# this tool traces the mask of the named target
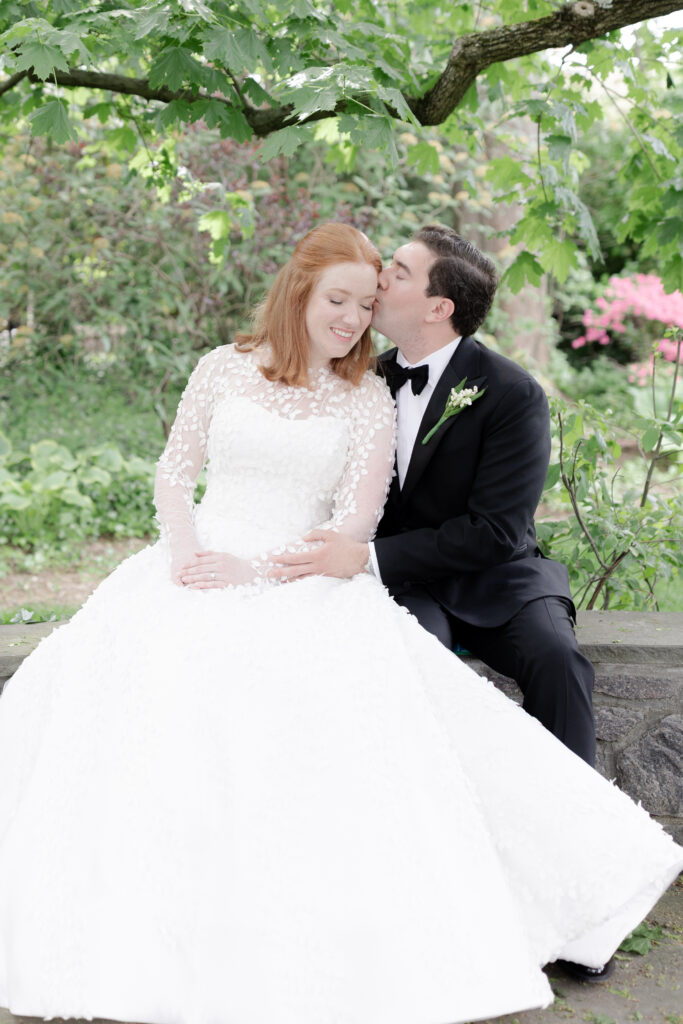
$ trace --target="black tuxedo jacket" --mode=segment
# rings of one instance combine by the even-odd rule
[[[553,594],[570,598],[567,569],[561,564],[542,557],[537,544],[533,518],[546,478],[550,449],[548,400],[539,384],[523,369],[470,337],[463,338],[438,382],[422,419],[402,489],[395,475],[374,545],[382,582],[396,595],[409,586],[421,583],[442,606],[452,614],[477,626],[492,627],[505,623],[528,601]],[[486,392],[470,406],[448,419],[425,446],[421,441],[440,418],[450,392],[465,377],[467,388],[476,385]],[[396,348],[379,357],[380,373],[384,362],[396,358]]]

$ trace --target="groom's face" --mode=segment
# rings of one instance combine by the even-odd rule
[[[426,295],[429,282],[429,269],[436,257],[423,243],[414,241],[397,249],[390,264],[380,273],[377,297],[373,312],[372,325],[392,342],[399,345],[403,338],[411,339],[419,336],[426,316],[435,300]]]

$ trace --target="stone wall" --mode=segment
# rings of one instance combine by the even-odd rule
[[[683,613],[584,612],[579,614],[578,635],[582,649],[596,667],[596,684],[594,700],[598,741],[598,770],[638,801],[683,843]],[[0,690],[37,643],[55,627],[54,623],[0,627]],[[475,659],[469,659],[473,667],[490,678],[511,698],[519,701],[521,695],[513,682],[492,672]]]

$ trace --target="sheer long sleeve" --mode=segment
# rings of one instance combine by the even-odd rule
[[[205,463],[208,431],[217,391],[216,364],[221,350],[217,349],[202,358],[193,372],[183,393],[167,444],[158,462],[155,482],[154,499],[162,537],[167,540],[172,549],[196,547],[197,543],[194,527],[194,492],[197,479]]]
[[[333,530],[360,542],[366,542],[374,537],[384,506],[393,473],[396,439],[396,420],[394,404],[386,386],[380,378],[368,375],[353,395],[351,413],[351,434],[346,466],[336,493],[331,518],[319,528]]]

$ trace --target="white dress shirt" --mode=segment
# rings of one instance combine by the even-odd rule
[[[417,363],[410,364],[399,351],[397,358],[398,365],[408,368],[425,365],[429,366],[429,378],[420,395],[415,395],[412,390],[411,382],[407,381],[396,393],[397,422],[397,439],[396,464],[399,486],[402,487],[405,479],[419,428],[426,409],[437,383],[456,350],[460,340],[459,335],[449,343],[429,355]],[[373,542],[370,542],[370,566],[374,574],[381,580]]]

